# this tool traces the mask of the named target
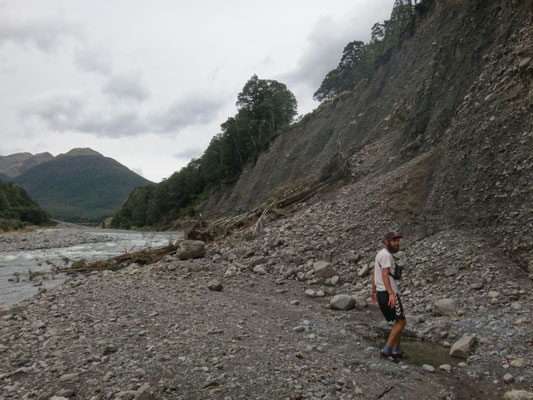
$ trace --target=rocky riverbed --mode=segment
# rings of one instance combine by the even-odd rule
[[[389,327],[368,299],[370,261],[380,246],[379,238],[355,234],[365,217],[347,212],[350,204],[324,197],[295,207],[289,217],[269,220],[255,239],[242,234],[208,245],[206,257],[187,261],[172,254],[156,264],[144,266],[133,264],[119,272],[104,271],[76,276],[55,289],[41,291],[37,296],[1,311],[0,330],[0,399],[232,399],[474,399],[531,398],[532,387],[532,280],[489,243],[471,233],[447,231],[423,238],[405,238],[399,259],[406,265],[401,287],[408,319],[406,348],[412,351],[411,357],[398,365],[379,359],[377,355]],[[450,348],[464,337],[470,337],[464,358],[446,358]],[[355,308],[333,310],[331,304],[336,295],[349,295]],[[347,187],[347,198],[358,194]],[[386,225],[386,213],[378,221]]]
[[[0,312],[0,399],[227,399],[531,399],[533,390],[532,336],[533,282],[529,274],[508,258],[491,239],[474,231],[446,230],[428,233],[400,219],[402,204],[392,211],[363,179],[295,206],[283,217],[268,217],[252,229],[208,245],[204,258],[182,260],[175,254],[147,267],[133,264],[119,272],[105,271],[76,276],[57,288],[41,291],[38,295]],[[408,318],[405,347],[412,357],[397,365],[380,359],[377,354],[390,328],[369,301],[371,261],[381,246],[383,232],[396,228],[405,234],[397,260],[406,266],[400,288]],[[390,186],[399,180],[400,168],[381,178],[379,185]],[[463,358],[449,357],[450,351]]]

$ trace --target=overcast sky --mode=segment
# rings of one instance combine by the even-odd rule
[[[148,179],[157,182],[183,167],[194,157],[200,156],[227,117],[235,116],[237,96],[249,78],[256,73],[260,79],[274,79],[286,84],[297,98],[299,114],[310,112],[318,105],[311,98],[327,72],[336,67],[346,44],[353,40],[369,41],[371,25],[389,18],[394,0],[273,0],[269,1],[243,0],[155,0],[151,1],[131,0],[0,0],[0,156],[21,152],[50,152],[55,156],[77,147],[89,147],[120,162]]]

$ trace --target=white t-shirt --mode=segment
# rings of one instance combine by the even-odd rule
[[[377,291],[385,291],[387,290],[384,283],[383,284],[382,268],[390,268],[390,273],[394,274],[396,266],[394,259],[391,253],[385,248],[384,248],[378,252],[375,258],[374,279]],[[399,291],[396,283],[393,277],[389,275],[389,279],[391,287],[394,293],[398,293]]]

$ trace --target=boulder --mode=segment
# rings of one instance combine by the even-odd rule
[[[511,390],[513,391],[506,392],[503,398],[505,400],[533,400],[533,393],[523,390]]]
[[[346,294],[340,294],[335,296],[330,300],[329,308],[330,307],[331,309],[338,310],[347,311],[352,309],[355,308],[356,303],[355,299],[351,296]]]
[[[221,292],[223,289],[223,285],[217,280],[212,280],[207,283],[207,286],[210,291],[212,291]]]
[[[185,260],[204,257],[206,252],[205,246],[205,242],[197,240],[184,240],[180,242],[180,243],[176,254],[180,260]]]
[[[441,299],[434,303],[433,308],[433,313],[436,315],[452,315],[456,312],[458,307],[458,303],[456,299],[444,298],[446,299]]]
[[[318,261],[313,264],[313,269],[317,278],[331,278],[337,274],[335,270],[331,265],[330,263],[323,261]]]
[[[464,336],[452,345],[450,352],[450,356],[467,359],[470,355],[473,346],[475,342],[475,336]]]
[[[367,264],[365,264],[357,273],[359,277],[365,277],[369,275],[370,269],[369,265]]]
[[[148,383],[144,383],[137,391],[135,396],[135,400],[150,400],[151,398],[150,386]]]

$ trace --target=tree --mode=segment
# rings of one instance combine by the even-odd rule
[[[349,43],[345,46],[341,60],[336,68],[327,74],[320,87],[314,94],[314,98],[319,101],[325,101],[330,100],[342,91],[353,89],[360,80],[367,77],[372,67],[372,61],[366,57],[368,50],[367,45],[360,41],[354,41]]]
[[[380,23],[375,23],[371,30],[371,42],[365,45],[362,41],[353,41],[347,44],[343,51],[341,59],[337,67],[329,72],[322,82],[318,90],[314,93],[313,98],[321,102],[329,101],[342,92],[352,90],[360,81],[369,77],[373,70],[377,59],[399,43],[413,21],[414,11],[411,0],[395,0],[390,19]]]

